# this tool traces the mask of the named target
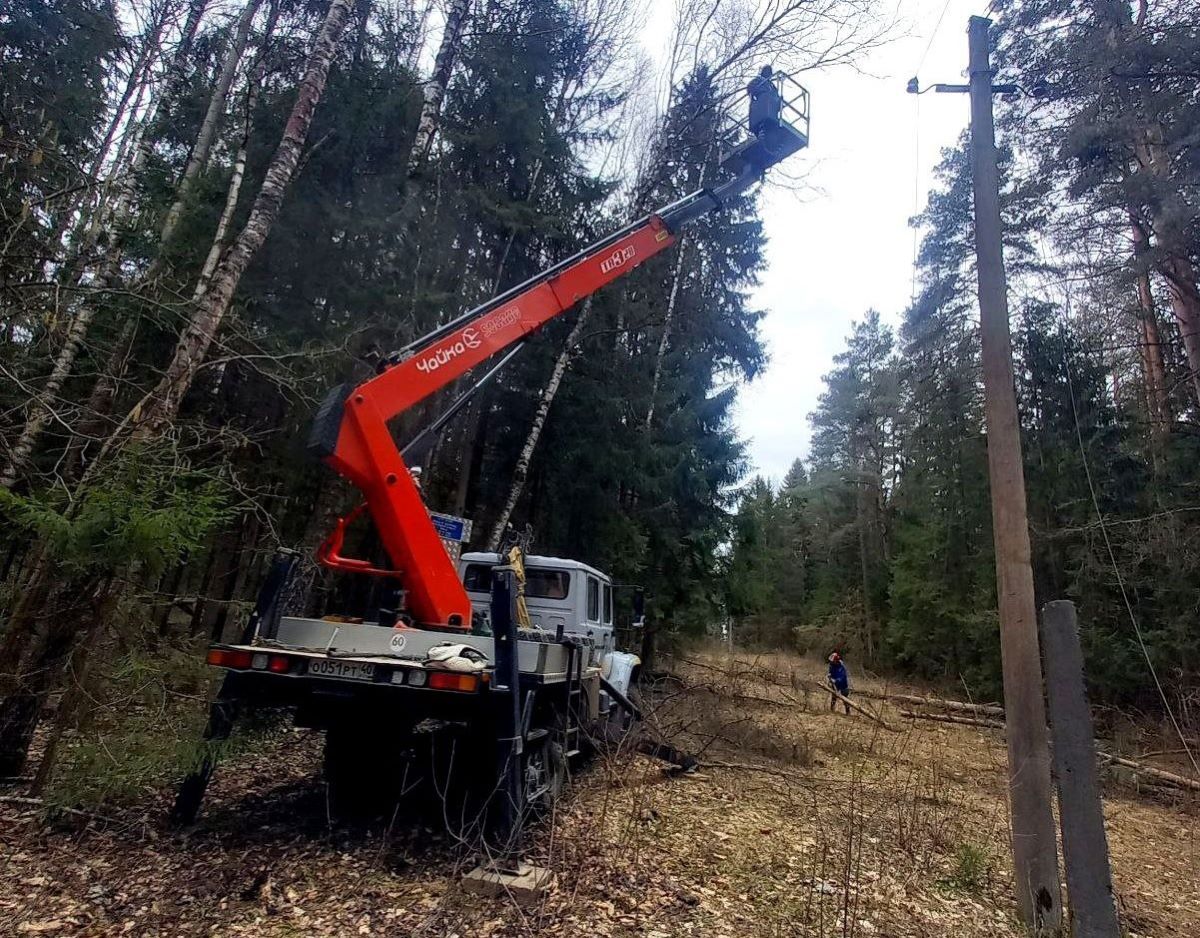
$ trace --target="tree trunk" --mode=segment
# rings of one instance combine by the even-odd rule
[[[94,655],[120,597],[120,588],[114,589],[110,577],[98,590],[89,613],[99,623],[91,629],[85,641],[79,644],[68,656],[66,670],[70,677],[58,707],[54,722],[42,753],[30,791],[35,797],[42,794],[50,780],[57,761],[58,750],[65,732],[75,724],[81,708],[90,695],[88,685]]]
[[[1195,401],[1200,406],[1200,291],[1197,286],[1196,271],[1189,259],[1183,253],[1166,255],[1157,266],[1167,282],[1171,305],[1183,341],[1189,373],[1189,379]]]
[[[6,464],[0,474],[0,486],[11,488],[28,461],[42,433],[53,418],[53,404],[70,373],[96,314],[97,302],[84,300],[73,319],[44,386],[32,402],[21,434],[10,450]],[[144,135],[145,126],[154,119],[166,88],[175,83],[207,4],[207,0],[192,0],[181,33],[180,42],[158,92],[153,95],[140,129],[131,140],[136,140],[133,156],[126,170],[113,169],[123,177],[118,182],[120,193],[104,225],[95,225],[92,237],[105,227],[115,227],[128,211],[134,192],[130,177],[135,176],[147,159],[151,148]],[[114,246],[98,284],[102,289],[113,279],[120,256],[119,246]],[[149,61],[149,42],[136,68],[119,108],[122,113],[139,72]],[[156,25],[153,37],[156,41],[165,23],[165,18]],[[97,174],[103,154],[97,158]],[[117,123],[115,117],[109,138]],[[103,212],[102,203],[95,211]],[[111,141],[106,137],[105,150]]]
[[[4,696],[0,703],[0,776],[19,775],[24,768],[31,743],[47,698],[78,634],[77,625],[81,618],[87,619],[86,609],[96,588],[96,583],[69,583],[57,596],[85,596],[89,598],[64,607],[51,605],[48,587],[54,578],[47,569],[30,587],[46,599],[34,608],[25,608],[22,620],[10,622],[10,633],[15,626],[20,628],[19,636],[7,635],[6,639],[16,637],[24,639],[16,644],[30,647],[25,661],[16,656],[2,658],[12,670],[4,682]],[[94,618],[89,626],[95,627]],[[88,632],[81,637],[86,641]]]
[[[41,434],[54,417],[53,408],[63,385],[71,372],[96,313],[96,304],[84,301],[71,318],[61,346],[53,362],[50,373],[39,392],[30,400],[25,423],[17,439],[12,446],[0,475],[0,487],[11,488],[26,465]],[[151,47],[157,40],[164,24],[160,18],[133,68],[90,174],[93,181],[98,181],[118,127],[136,93],[140,104],[140,95],[144,90],[143,77],[151,59]],[[68,282],[73,284],[82,276],[92,249],[110,220],[106,206],[111,177],[101,188],[91,214],[83,213],[81,224],[80,244],[73,246],[72,259],[65,264]],[[112,169],[113,175],[119,174],[122,160],[119,152]],[[128,140],[127,135],[122,141],[122,148]]]
[[[668,348],[674,314],[676,310],[682,277],[687,239],[686,233],[680,237],[669,297],[663,324],[663,329],[657,350],[647,412],[644,422],[644,429],[648,432],[651,428],[655,410],[656,397],[661,383],[662,373],[666,353]]]
[[[557,359],[550,377],[541,395],[527,438],[518,458],[509,492],[501,512],[489,538],[487,549],[493,551],[499,548],[509,521],[523,490],[529,473],[530,465],[549,411],[592,310],[594,297],[590,296],[584,301],[578,317]]]
[[[417,173],[429,155],[440,121],[441,107],[459,49],[470,6],[470,0],[451,0],[447,13],[446,23],[434,64],[434,70],[424,89],[422,107],[414,140],[408,160],[408,174],[410,178]]]
[[[297,166],[317,106],[323,93],[341,32],[353,0],[333,0],[309,57],[304,76],[280,143],[273,157],[247,222],[216,269],[205,294],[179,339],[173,357],[156,389],[135,408],[128,422],[134,437],[145,438],[161,432],[175,417],[182,401],[209,349],[245,270],[265,241],[277,217]]]
[[[1189,371],[1189,380],[1196,403],[1200,406],[1200,293],[1186,235],[1171,219],[1187,216],[1187,200],[1177,181],[1172,178],[1172,160],[1163,142],[1164,136],[1161,124],[1151,119],[1131,125],[1130,142],[1141,172],[1147,172],[1159,182],[1162,188],[1148,209],[1160,253],[1155,265],[1168,284],[1171,306],[1182,337]],[[1107,30],[1109,44],[1114,47],[1121,41],[1135,43],[1144,41],[1144,14],[1135,18],[1129,5],[1110,0],[1094,0],[1093,12],[1098,22]],[[1129,113],[1139,113],[1134,108],[1139,102],[1129,102]]]
[[[69,481],[76,479],[85,459],[85,449],[89,440],[100,436],[114,407],[118,384],[125,372],[137,334],[138,318],[130,314],[125,320],[109,355],[106,366],[96,380],[89,397],[85,412],[64,464],[64,476]],[[207,255],[191,297],[193,306],[202,299],[223,252],[228,231],[237,207],[246,169],[248,145],[252,130],[252,116],[265,70],[266,60],[260,58],[246,101],[243,135],[236,155],[224,205]],[[278,6],[273,4],[270,19],[264,33],[264,43],[272,34]],[[134,174],[150,152],[148,147],[137,152],[133,169]],[[153,279],[159,268],[161,254],[143,277],[143,281]],[[203,2],[198,2],[194,8],[203,8]]]
[[[96,156],[87,171],[88,184],[71,200],[60,214],[60,220],[50,243],[54,243],[65,233],[69,247],[68,260],[60,267],[68,272],[65,278],[60,276],[59,283],[65,279],[73,282],[82,272],[81,264],[86,265],[86,255],[103,226],[102,217],[106,211],[106,200],[112,177],[120,170],[120,160],[112,160],[110,177],[103,186],[96,188],[109,157],[110,150],[136,92],[140,105],[140,97],[145,89],[145,78],[158,51],[161,34],[166,24],[165,8],[148,34],[132,65],[120,99],[116,103],[105,133],[96,151]],[[95,197],[91,211],[87,211],[87,202]]]
[[[453,509],[454,514],[460,516],[464,514],[474,466],[476,448],[481,445],[480,430],[483,419],[483,408],[487,406],[486,402],[476,399],[469,405],[459,457]]]
[[[874,577],[874,520],[872,516],[872,496],[866,459],[860,456],[858,462],[860,470],[856,496],[856,507],[859,542],[863,621],[863,651],[866,664],[874,663],[873,585]]]
[[[88,302],[81,306],[72,319],[62,346],[54,361],[51,372],[41,389],[30,402],[28,415],[20,435],[10,450],[9,456],[0,475],[0,487],[12,488],[29,459],[40,435],[53,418],[53,407],[80,351],[97,309],[97,304]]]
[[[237,207],[247,162],[248,145],[252,130],[251,117],[257,98],[257,81],[249,93],[246,105],[246,115],[242,137],[236,155],[224,205],[210,247],[193,292],[192,303],[198,303],[206,294],[212,277],[223,253],[226,236]],[[261,80],[264,69],[260,69],[256,79]]]
[[[1130,218],[1134,247],[1133,252],[1139,308],[1139,337],[1147,408],[1152,440],[1158,440],[1164,433],[1171,420],[1158,323],[1148,271],[1142,259],[1150,249],[1148,234],[1131,211]]]
[[[253,20],[263,0],[248,0],[237,22],[233,39],[214,87],[206,113],[176,192],[176,198],[168,210],[160,232],[160,245],[165,247],[171,240],[177,228],[190,191],[195,179],[206,166],[225,107],[228,95],[246,46]]]

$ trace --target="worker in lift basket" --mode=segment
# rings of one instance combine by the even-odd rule
[[[759,135],[767,128],[779,124],[782,107],[782,100],[773,78],[773,68],[769,65],[765,65],[757,76],[749,82],[747,89],[750,99],[749,119],[748,124],[752,133]]]
[[[828,658],[828,680],[831,687],[843,697],[848,697],[850,693],[850,687],[848,671],[838,652],[833,652]],[[835,711],[838,698],[831,693],[830,709]],[[843,701],[846,715],[850,713],[850,706],[848,702]]]

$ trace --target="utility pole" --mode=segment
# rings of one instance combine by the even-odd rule
[[[973,15],[969,21],[969,85],[938,83],[928,91],[969,94],[971,110],[971,148],[986,428],[1000,629],[1008,759],[1012,848],[1018,907],[1023,922],[1034,931],[1056,930],[1062,922],[1061,891],[1052,803],[1051,772],[1028,526],[1022,451],[1016,403],[999,200],[999,182],[992,103],[994,94],[1019,92],[1018,86],[993,84],[987,18]],[[923,93],[916,76],[908,82],[908,93]]]
[[[1061,894],[1052,800],[1051,777],[1021,444],[1015,394],[999,199],[999,183],[992,105],[994,91],[989,51],[988,19],[973,15],[969,22],[969,82],[973,187],[987,443],[1000,624],[1007,739],[1013,855],[1018,904],[1023,921],[1035,931],[1061,925]]]
[[[1110,862],[1099,786],[1093,724],[1085,688],[1082,653],[1074,604],[1066,600],[1047,603],[1042,610],[1042,638],[1046,654],[1049,704],[1053,730],[1055,775],[1058,788],[1064,858],[1074,938],[1119,938],[1120,930],[1112,887]]]

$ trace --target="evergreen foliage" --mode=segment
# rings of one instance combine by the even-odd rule
[[[947,152],[925,212],[916,221],[925,231],[919,255],[921,289],[902,319],[898,343],[873,311],[853,326],[844,351],[837,356],[812,421],[815,431],[809,460],[789,473],[778,493],[758,479],[738,506],[731,560],[731,614],[750,623],[767,619],[775,629],[754,628],[752,635],[777,642],[789,626],[802,648],[845,648],[869,662],[954,685],[963,682],[978,696],[1000,695],[1000,656],[971,240],[969,168],[962,147]],[[1099,699],[1159,707],[1126,602],[1128,597],[1158,673],[1171,675],[1177,702],[1185,704],[1200,678],[1197,661],[1195,565],[1200,519],[1196,514],[1195,426],[1180,418],[1165,433],[1147,420],[1138,375],[1123,389],[1122,351],[1092,308],[1076,311],[1051,298],[1069,265],[1049,262],[1032,245],[1054,233],[1058,217],[1038,203],[1043,182],[1018,178],[1009,161],[1002,201],[1007,224],[1006,257],[1014,288],[1013,346],[1038,604],[1069,597],[1078,607],[1093,694]],[[808,533],[805,561],[797,564],[784,546],[799,521]],[[779,591],[796,583],[807,584],[800,607],[780,602]],[[799,516],[781,507],[789,494],[802,506]]]

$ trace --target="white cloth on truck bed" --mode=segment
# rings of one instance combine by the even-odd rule
[[[477,649],[469,645],[460,643],[443,642],[432,646],[426,654],[425,664],[431,668],[467,673],[485,670],[488,663],[487,657]]]

